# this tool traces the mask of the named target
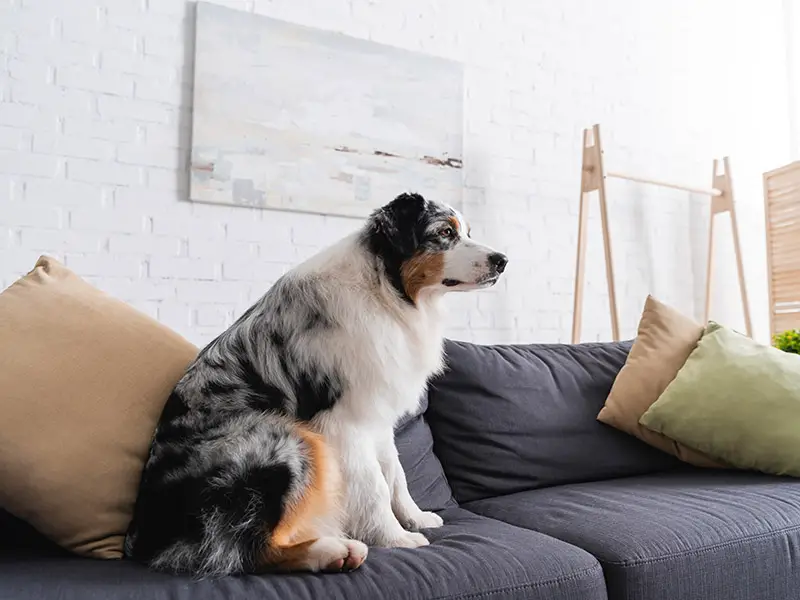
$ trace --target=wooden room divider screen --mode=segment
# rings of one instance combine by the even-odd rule
[[[766,226],[770,323],[770,331],[771,337],[791,329],[800,329],[800,160],[764,174],[765,221]]]

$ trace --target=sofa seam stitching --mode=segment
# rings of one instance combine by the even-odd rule
[[[690,550],[680,551],[661,556],[648,559],[637,559],[617,561],[599,559],[601,563],[606,565],[623,567],[624,568],[656,563],[670,560],[676,558],[688,556],[694,556],[724,548],[735,546],[743,545],[749,542],[772,538],[777,538],[796,531],[800,531],[800,525],[783,528],[771,532],[767,532],[720,543],[702,548]]]
[[[454,595],[436,596],[431,600],[462,600],[480,598],[510,591],[517,591],[527,589],[534,589],[575,580],[589,574],[598,571],[602,577],[602,566],[598,564],[584,570],[560,577],[543,582],[529,582],[512,586],[507,586],[481,592],[467,593],[459,595]]]

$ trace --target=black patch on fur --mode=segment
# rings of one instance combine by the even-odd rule
[[[366,248],[382,263],[387,276],[392,286],[404,300],[413,304],[404,287],[401,274],[402,264],[421,251],[440,252],[449,249],[457,242],[458,236],[447,238],[431,235],[430,228],[439,221],[443,222],[456,214],[452,210],[427,202],[421,195],[405,193],[399,196],[385,206],[373,212],[368,221],[362,241]]]
[[[154,473],[146,473],[138,496],[130,529],[135,534],[130,552],[131,556],[140,561],[148,562],[154,559],[158,554],[176,541],[198,544],[202,541],[203,529],[199,500],[205,486],[203,480],[196,478],[187,478],[179,480],[154,481]]]
[[[279,331],[274,330],[269,333],[269,338],[270,342],[274,347],[278,351],[282,350],[285,344],[285,338]]]
[[[273,529],[277,526],[283,513],[283,499],[291,486],[292,476],[286,465],[252,467],[245,476],[235,478],[229,485],[221,487],[213,486],[207,489],[204,495],[204,501],[222,509],[228,513],[228,519],[233,523],[240,522],[248,516],[257,515],[259,524],[259,538],[264,539],[263,526]],[[209,475],[209,480],[228,475],[221,472],[232,467],[220,467],[217,472]]]
[[[295,386],[297,401],[297,418],[306,421],[310,420],[320,412],[332,408],[343,392],[343,387],[339,378],[322,372],[302,373],[298,374]]]
[[[258,395],[271,395],[274,391],[274,386],[268,385],[257,371],[248,354],[238,354],[238,373],[241,377],[241,381],[242,387],[248,390],[248,392]]]
[[[240,357],[239,366],[244,385],[243,389],[246,393],[248,407],[254,410],[262,411],[269,410],[285,411],[285,393],[274,385],[265,381],[257,372],[252,362],[248,356],[244,355]]]
[[[227,526],[222,528],[228,535],[236,537],[236,543],[243,555],[242,569],[246,572],[253,572],[262,566],[264,554],[268,543],[268,531],[272,531],[281,519],[284,507],[284,499],[292,481],[292,475],[285,465],[252,467],[243,477],[237,477],[228,485],[220,487],[216,485],[204,488],[202,504],[219,510],[223,513]],[[209,481],[224,477],[228,473],[217,473],[209,475]],[[220,471],[226,468],[221,466]]]
[[[190,455],[188,450],[185,445],[169,444],[161,444],[159,447],[159,452],[151,457],[150,473],[156,477],[160,477],[170,473],[174,474],[185,468],[189,460]]]
[[[320,369],[313,369],[313,365],[308,365],[309,371],[298,368],[300,361],[293,356],[290,346],[284,345],[277,353],[281,369],[285,378],[291,385],[296,404],[293,416],[304,421],[309,421],[320,412],[332,408],[343,393],[343,387],[340,377],[334,373],[327,373]]]
[[[164,406],[160,419],[163,422],[168,422],[177,419],[186,415],[188,411],[188,407],[179,391],[174,389],[170,394]]]
[[[183,395],[177,387],[171,393],[163,409],[157,428],[155,438],[156,440],[175,439],[184,439],[192,434],[194,430],[183,422],[185,417],[189,414],[189,408]]]
[[[137,502],[132,527],[135,532],[130,554],[138,560],[148,562],[177,541],[199,546],[204,535],[203,517],[213,513],[222,514],[225,521],[218,526],[218,534],[235,537],[234,543],[243,556],[242,571],[253,572],[261,566],[270,531],[274,529],[282,516],[285,496],[292,482],[291,473],[286,465],[254,466],[241,475],[237,475],[233,465],[216,466],[203,476],[153,481],[155,473],[150,473]],[[199,563],[204,557],[198,554],[194,559]],[[224,486],[218,482],[228,480]]]
[[[391,202],[377,211],[373,216],[386,240],[398,254],[408,257],[412,256],[417,249],[424,236],[425,228],[427,224],[425,217],[428,203],[420,194],[402,194]]]
[[[287,400],[285,393],[278,388],[270,385],[271,392],[267,394],[249,394],[246,400],[248,408],[259,412],[270,411],[275,411],[286,412]]]
[[[177,440],[181,441],[191,438],[195,433],[195,428],[185,423],[178,421],[167,421],[159,423],[155,439],[158,442],[163,442],[167,440]]]
[[[420,194],[402,194],[385,206],[373,212],[368,221],[363,241],[369,251],[382,262],[387,276],[391,284],[404,300],[413,304],[413,300],[408,295],[403,284],[401,273],[403,263],[411,258],[417,250],[420,242],[423,238],[427,222],[425,216],[427,202]]]

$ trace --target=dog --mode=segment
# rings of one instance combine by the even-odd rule
[[[416,548],[430,543],[420,531],[444,524],[439,515],[421,510],[410,495],[394,442],[394,427],[402,416],[416,409],[430,377],[443,369],[442,297],[446,293],[494,286],[509,261],[505,255],[471,240],[469,227],[458,210],[406,192],[372,213],[359,230],[287,272],[227,330],[201,350],[169,396],[159,420],[143,472],[133,518],[125,539],[125,555],[157,570],[190,573],[199,578],[274,571],[349,571],[362,565],[370,546]]]

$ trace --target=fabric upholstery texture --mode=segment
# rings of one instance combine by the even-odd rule
[[[671,468],[681,464],[677,459],[598,421],[596,417],[628,355],[631,342],[566,345],[559,344],[483,346],[449,340],[446,344],[447,371],[431,383],[427,416],[433,433],[434,447],[457,501],[462,502],[566,483],[642,474]]]
[[[377,600],[489,599],[499,600],[607,600],[602,570],[596,559],[584,551],[544,535],[475,515],[454,507],[444,512],[445,526],[429,532],[433,544],[419,549],[371,549],[367,562],[357,571],[347,574],[303,574],[230,577],[217,580],[195,581],[185,577],[155,573],[129,561],[93,561],[77,558],[0,558],[0,599],[24,600],[230,600],[256,598],[260,600]]]
[[[603,566],[611,600],[733,600],[796,600],[800,583],[800,481],[748,472],[687,468],[668,473],[564,486],[479,501],[466,506],[470,509],[494,518],[542,532],[585,549],[598,558]]]
[[[773,474],[800,477],[800,355],[792,354],[761,344],[746,336],[715,323],[710,323],[705,334],[673,382],[641,418],[642,425],[741,469],[751,469]]]
[[[697,466],[722,467],[720,463],[659,433],[650,430],[639,424],[639,419],[673,381],[702,336],[705,328],[652,296],[648,295],[638,327],[637,335],[626,361],[614,382],[610,393],[598,415],[598,420],[634,436],[659,449]]]
[[[191,343],[147,316],[99,291],[53,259],[41,258],[33,270],[0,294],[0,491],[0,506],[35,526],[39,531],[76,553],[102,558],[119,558],[138,489],[140,475],[158,417],[171,390],[198,351]]]
[[[401,463],[404,469],[410,494],[422,510],[437,511],[458,505],[455,501],[439,460],[433,451],[433,441],[430,429],[424,417],[428,404],[427,394],[421,399],[419,408],[413,415],[409,415],[400,422],[395,430],[395,441]]]

